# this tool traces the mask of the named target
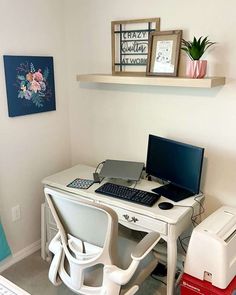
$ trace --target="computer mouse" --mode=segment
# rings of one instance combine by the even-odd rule
[[[174,207],[175,206],[171,203],[167,202],[162,202],[158,204],[158,207],[163,210],[168,210]]]

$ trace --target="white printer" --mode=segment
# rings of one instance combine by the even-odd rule
[[[225,289],[231,281],[236,276],[236,208],[232,207],[224,206],[219,209],[209,216],[194,229],[189,244],[184,268],[184,272],[196,278],[208,281],[218,288]]]

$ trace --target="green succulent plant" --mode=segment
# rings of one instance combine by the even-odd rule
[[[202,36],[198,39],[198,41],[196,37],[193,38],[193,41],[187,41],[183,39],[182,38],[181,45],[182,45],[181,49],[185,51],[190,58],[190,59],[195,60],[199,60],[208,48],[215,44],[217,42],[210,42],[212,41],[208,40],[208,36],[204,38]]]

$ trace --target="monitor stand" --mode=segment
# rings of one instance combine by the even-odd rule
[[[118,178],[108,178],[108,182],[114,183],[115,184],[124,186],[128,186],[128,187],[133,185],[134,183],[135,182],[131,180],[127,180]]]
[[[152,191],[173,201],[177,202],[187,198],[194,195],[194,193],[190,191],[170,183],[167,184],[154,189],[152,189]]]

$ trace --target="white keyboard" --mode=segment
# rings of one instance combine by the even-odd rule
[[[2,284],[0,282],[0,295],[17,295],[17,293],[16,293],[13,291],[12,291],[8,288]]]

